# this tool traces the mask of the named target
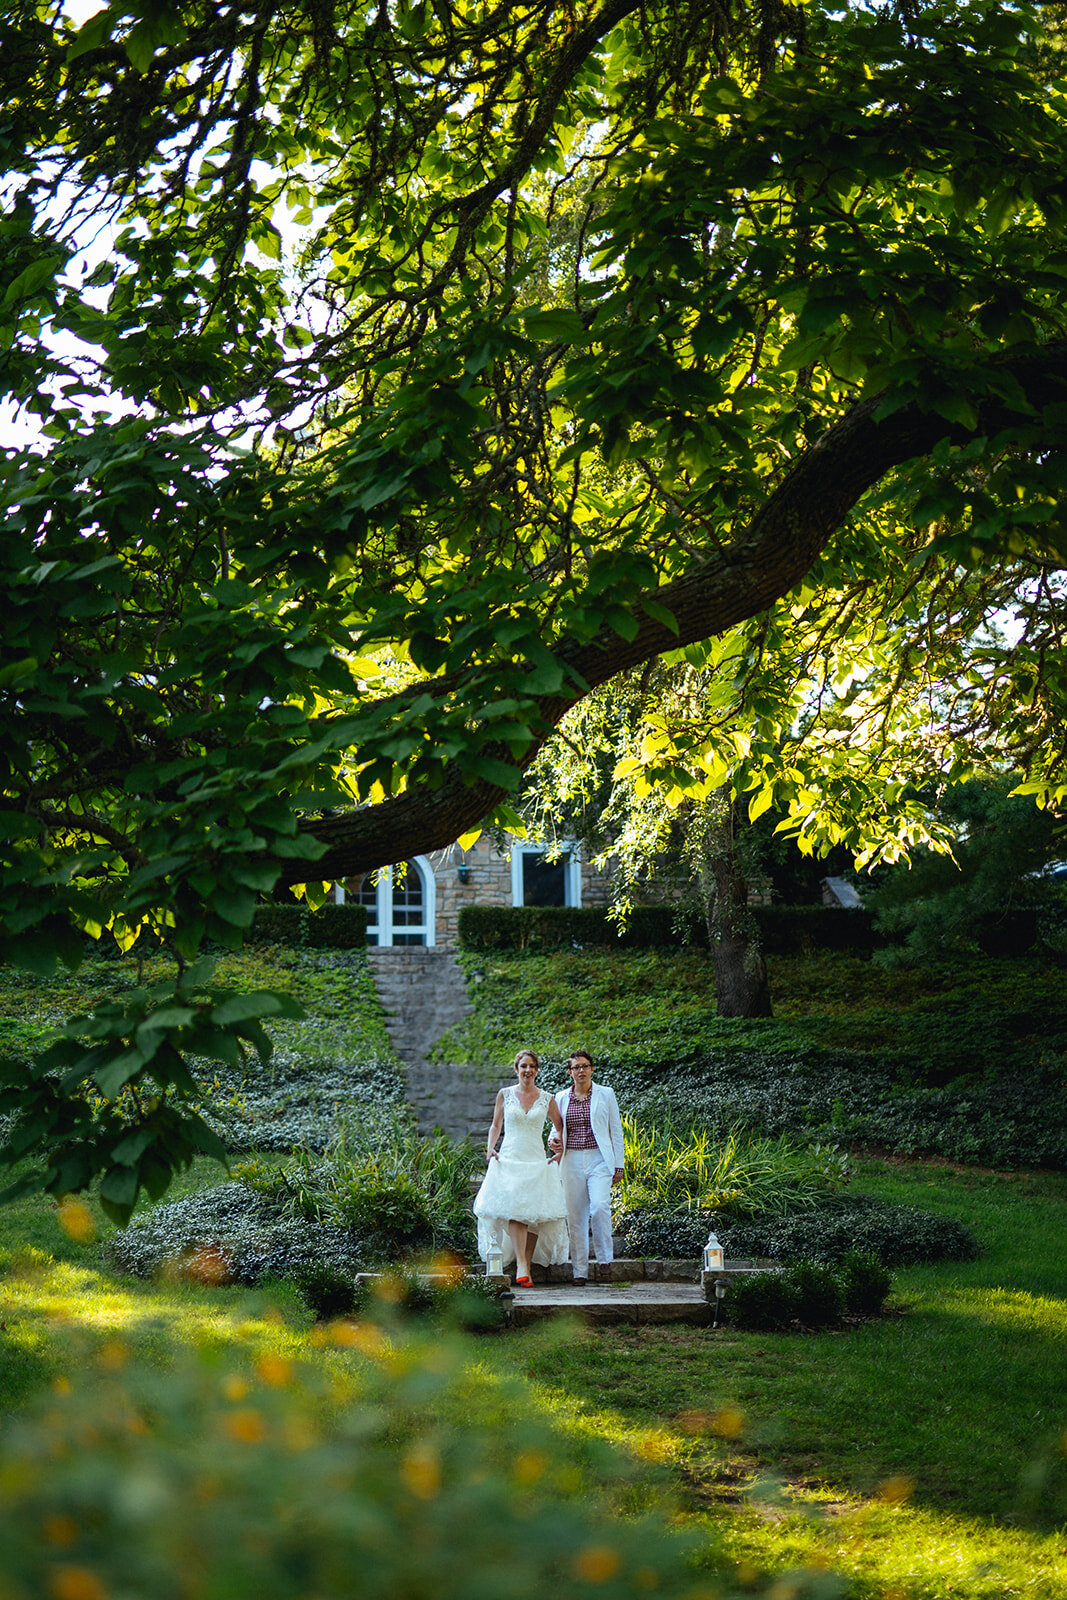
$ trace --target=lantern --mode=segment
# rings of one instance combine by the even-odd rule
[[[702,1266],[705,1272],[721,1271],[724,1267],[724,1253],[715,1233],[711,1231],[703,1250]]]
[[[498,1277],[503,1275],[503,1261],[502,1250],[498,1244],[494,1244],[489,1247],[486,1257],[486,1277]]]

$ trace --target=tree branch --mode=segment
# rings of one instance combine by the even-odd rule
[[[644,596],[675,616],[677,633],[635,605],[636,635],[628,641],[605,626],[590,643],[562,641],[554,652],[574,687],[538,701],[546,728],[552,728],[587,692],[620,673],[684,645],[704,640],[766,610],[800,581],[866,491],[894,467],[926,455],[943,439],[961,446],[977,435],[994,437],[1010,427],[1033,426],[1042,407],[1067,400],[1067,342],[1059,341],[1003,362],[1002,370],[1016,380],[1033,411],[1024,414],[999,398],[984,396],[977,405],[979,426],[972,431],[912,403],[877,421],[882,395],[856,405],[797,461],[739,537],[691,573]],[[327,845],[327,853],[315,864],[286,863],[282,884],[355,875],[445,846],[476,825],[509,794],[492,782],[468,782],[455,766],[437,789],[416,787],[396,798],[325,821],[309,822],[304,830]],[[489,751],[526,770],[548,736],[547,731],[519,758],[503,746]]]

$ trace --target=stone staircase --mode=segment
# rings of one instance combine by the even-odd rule
[[[468,1001],[462,970],[450,949],[418,947],[369,948],[367,952],[373,979],[385,1013],[390,1043],[404,1065],[407,1099],[414,1109],[421,1133],[431,1133],[437,1128],[455,1140],[471,1136],[477,1147],[484,1145],[499,1083],[487,1080],[469,1066],[428,1061],[429,1052],[447,1030],[465,1018],[473,1009]]]
[[[575,1287],[570,1266],[532,1269],[533,1288],[515,1288],[510,1277],[499,1279],[510,1326],[519,1327],[566,1314],[595,1325],[621,1324],[652,1325],[676,1323],[706,1327],[719,1327],[721,1304],[733,1283],[742,1278],[774,1270],[774,1263],[745,1260],[732,1261],[710,1272],[703,1271],[699,1259],[617,1259],[602,1269],[591,1263],[589,1284]]]

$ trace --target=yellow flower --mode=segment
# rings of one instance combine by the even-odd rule
[[[252,1444],[262,1442],[266,1436],[267,1429],[264,1419],[258,1411],[250,1407],[244,1407],[226,1416],[223,1420],[223,1426],[227,1434],[237,1442]]]
[[[891,1477],[881,1484],[877,1491],[877,1498],[887,1504],[892,1505],[900,1505],[905,1503],[913,1494],[915,1487],[915,1480],[910,1476],[903,1474],[898,1474]]]
[[[70,1516],[53,1513],[46,1517],[43,1526],[43,1536],[48,1543],[66,1549],[78,1539],[78,1527]]]
[[[588,1583],[600,1583],[608,1581],[618,1571],[621,1561],[617,1551],[608,1546],[600,1545],[587,1547],[578,1553],[573,1564],[575,1575]]]
[[[364,1355],[377,1360],[383,1360],[388,1356],[390,1349],[389,1342],[381,1331],[372,1324],[346,1321],[339,1321],[331,1325],[330,1332],[331,1342],[340,1347],[357,1349]]]
[[[293,1365],[291,1361],[275,1353],[265,1352],[258,1357],[255,1366],[258,1375],[264,1383],[276,1387],[284,1387],[289,1385],[293,1378]]]
[[[726,1406],[721,1408],[713,1414],[710,1420],[710,1428],[712,1432],[723,1438],[732,1439],[739,1437],[744,1429],[745,1421],[744,1415],[738,1408],[731,1406]]]
[[[433,1499],[439,1492],[441,1483],[440,1462],[436,1450],[425,1444],[416,1444],[410,1448],[402,1459],[400,1469],[402,1478],[410,1492],[418,1498],[426,1500]]]
[[[549,1466],[548,1457],[540,1450],[527,1450],[519,1453],[515,1458],[513,1474],[516,1483],[523,1487],[531,1486],[540,1480]]]
[[[122,1369],[127,1363],[130,1353],[129,1347],[122,1341],[118,1339],[109,1339],[100,1349],[97,1357],[100,1367],[107,1371],[117,1371]]]
[[[96,1238],[96,1227],[90,1211],[84,1201],[74,1195],[67,1195],[60,1200],[56,1208],[57,1219],[65,1232],[77,1243],[87,1244]]]
[[[97,1576],[86,1568],[65,1565],[54,1568],[50,1574],[49,1585],[50,1593],[54,1600],[107,1600],[108,1592]]]

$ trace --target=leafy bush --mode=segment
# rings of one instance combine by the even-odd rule
[[[447,1322],[468,1331],[501,1328],[505,1319],[498,1289],[483,1276],[467,1274],[446,1258],[443,1263],[445,1270],[440,1272],[441,1261],[431,1262],[429,1272],[420,1273],[409,1268],[390,1272],[374,1280],[363,1279],[356,1288],[356,1308],[360,1313],[390,1321],[396,1316]]]
[[[327,904],[314,910],[303,904],[266,903],[257,907],[249,937],[252,943],[284,945],[292,949],[360,949],[366,946],[367,909],[357,902],[341,905]]]
[[[672,1210],[661,1207],[645,1206],[619,1210],[614,1217],[614,1232],[621,1242],[621,1255],[632,1258],[656,1257],[671,1259],[699,1258],[716,1214],[694,1210]]]
[[[891,1274],[873,1253],[851,1250],[840,1261],[839,1272],[844,1292],[845,1308],[849,1313],[860,1315],[879,1315],[892,1286]]]
[[[389,1262],[426,1248],[434,1243],[429,1198],[406,1171],[391,1170],[374,1154],[369,1154],[361,1161],[349,1164],[343,1173],[332,1176],[330,1202],[338,1220],[351,1229],[363,1240],[368,1256],[375,1261]]]
[[[974,1260],[980,1251],[972,1231],[956,1220],[915,1208],[860,1195],[832,1199],[811,1212],[779,1218],[723,1219],[719,1235],[730,1256],[737,1258],[767,1258],[783,1262],[808,1261],[837,1263],[853,1250],[872,1253],[884,1266],[906,1266],[942,1260]]]
[[[840,1263],[853,1251],[867,1252],[888,1267],[944,1260],[974,1260],[979,1247],[971,1231],[955,1220],[916,1208],[858,1194],[829,1198],[803,1212],[774,1217],[737,1218],[725,1212],[696,1209],[673,1211],[660,1207],[636,1208],[618,1212],[614,1228],[621,1238],[621,1253],[628,1256],[699,1257],[710,1230],[717,1233],[728,1259],[766,1259],[786,1263],[805,1261]]]
[[[705,1210],[723,1209],[739,1215],[785,1212],[807,1207],[848,1183],[848,1160],[834,1148],[794,1145],[782,1135],[774,1140],[732,1129],[719,1139],[694,1126],[676,1128],[673,1123],[640,1125],[630,1116],[623,1117],[626,1158],[626,1173],[616,1191],[619,1205],[629,1209],[648,1205],[670,1209],[693,1206]]]
[[[473,1161],[471,1149],[442,1137],[419,1137],[407,1108],[375,1107],[373,1112],[349,1123],[325,1155],[304,1151],[280,1167],[256,1159],[235,1168],[236,1181],[157,1208],[110,1241],[111,1256],[123,1269],[145,1277],[160,1269],[203,1273],[209,1256],[217,1279],[252,1285],[272,1276],[302,1281],[327,1269],[348,1277],[429,1250],[452,1250],[469,1259],[474,1253],[475,1232],[469,1182]]]
[[[108,1254],[120,1269],[145,1278],[161,1271],[192,1276],[210,1282],[233,1282],[251,1286],[274,1277],[299,1281],[325,1267],[350,1279],[369,1265],[361,1241],[347,1227],[310,1220],[294,1211],[287,1196],[261,1194],[239,1182],[229,1182],[157,1208],[108,1238]]]
[[[814,1328],[834,1326],[840,1323],[845,1309],[846,1298],[844,1286],[838,1273],[828,1265],[810,1261],[802,1261],[795,1264],[787,1274],[796,1291],[796,1315],[802,1324]]]
[[[355,1310],[358,1298],[357,1285],[355,1279],[324,1263],[306,1269],[296,1281],[296,1285],[305,1303],[319,1321],[327,1321],[350,1313]]]
[[[275,1600],[351,1595],[447,1600],[506,1595],[522,1600],[550,1592],[556,1600],[627,1600],[647,1590],[666,1600],[694,1594],[694,1575],[687,1542],[661,1520],[608,1517],[595,1503],[577,1496],[557,1440],[518,1388],[494,1386],[491,1411],[479,1398],[462,1351],[438,1334],[423,1344],[365,1323],[320,1330],[322,1342],[336,1344],[336,1358],[317,1373],[268,1348],[248,1366],[213,1350],[164,1372],[126,1362],[118,1344],[5,1426],[0,1437],[0,1475],[5,1487],[3,1586],[4,1594],[90,1600],[119,1595],[171,1600],[263,1594]],[[629,1469],[607,1446],[590,1446],[596,1470],[620,1475]],[[728,1563],[712,1549],[703,1555],[707,1565]]]
[[[785,1272],[770,1272],[739,1279],[731,1285],[726,1304],[726,1312],[731,1324],[737,1327],[757,1331],[773,1331],[784,1327],[795,1318],[797,1309],[797,1288],[792,1279]]]

